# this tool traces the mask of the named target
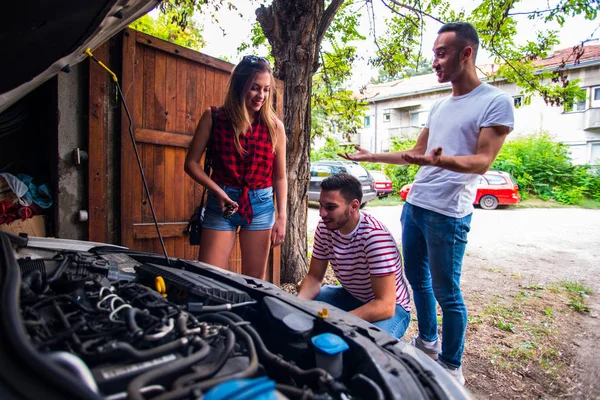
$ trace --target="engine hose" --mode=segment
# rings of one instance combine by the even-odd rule
[[[182,388],[192,383],[211,377],[219,371],[227,361],[234,349],[235,341],[235,336],[232,330],[226,328],[223,333],[225,334],[225,346],[219,359],[215,362],[208,365],[204,368],[204,371],[191,373],[180,377],[173,384],[173,388]]]
[[[254,300],[250,300],[252,301],[248,301],[239,303],[229,303],[212,306],[202,306],[201,309],[197,312],[212,312],[225,311],[229,311],[235,308],[238,308],[256,304],[257,302]]]
[[[53,307],[59,319],[67,330],[73,329],[69,321],[65,315],[62,310],[56,302],[54,302]],[[75,331],[80,329],[76,328],[77,329],[72,331],[71,337],[73,341],[77,347],[79,350],[81,346],[81,342]],[[88,322],[84,321],[80,321],[84,323],[80,325],[83,326]]]
[[[24,299],[38,299],[38,294],[42,292],[43,286],[43,282],[42,273],[38,270],[32,270],[23,275],[21,285],[21,297]]]
[[[71,337],[84,326],[86,325],[86,321],[80,321],[64,331],[53,333],[52,338],[38,344],[44,346],[50,346],[61,342],[66,339]]]
[[[305,383],[313,383],[321,381],[330,387],[330,383],[335,382],[334,378],[326,371],[320,368],[315,368],[307,370],[303,370],[295,365],[290,363],[284,359],[270,352],[259,335],[253,327],[249,325],[242,327],[248,332],[255,342],[260,355],[267,361],[277,368],[286,371],[290,374],[298,378]],[[223,312],[224,315],[238,322],[245,321],[236,314],[229,312]]]
[[[179,359],[163,366],[149,371],[133,379],[129,384],[127,388],[128,396],[128,400],[144,400],[144,397],[140,390],[151,382],[158,379],[167,379],[199,362],[207,356],[210,352],[210,346],[202,339],[195,337],[192,344],[199,344],[200,348],[198,351],[187,357]]]
[[[88,366],[78,357],[70,353],[61,351],[62,352],[53,352],[47,354],[50,359],[67,368],[72,372],[91,390],[95,393],[98,393],[98,386]]]
[[[48,280],[47,283],[51,283],[57,280],[67,267],[71,261],[71,255],[66,255],[65,254],[64,259],[60,265],[54,273]]]
[[[45,306],[54,301],[65,301],[78,308],[82,311],[90,313],[94,313],[97,311],[92,308],[86,306],[71,296],[66,294],[56,296],[52,296],[40,301],[37,303],[31,306],[31,309],[37,309],[41,307]]]
[[[259,366],[256,348],[251,336],[241,327],[236,325],[235,322],[230,319],[219,314],[209,314],[198,319],[201,320],[207,320],[215,322],[218,322],[229,325],[232,330],[246,342],[250,360],[249,366],[243,371],[228,375],[202,381],[189,387],[194,390],[200,390],[204,391],[217,385],[225,381],[237,379],[243,379],[252,377],[256,375]]]
[[[384,400],[385,398],[384,392],[382,390],[373,380],[362,374],[356,374],[351,380],[351,385],[352,389],[357,389],[352,392],[357,392],[362,396],[360,397],[368,398],[371,400]]]
[[[19,259],[19,265],[21,272],[24,277],[33,271],[38,271],[41,273],[42,283],[45,283],[46,279],[46,267],[44,259]],[[55,259],[51,261],[56,261]]]
[[[129,330],[135,338],[139,337],[143,335],[143,331],[136,322],[135,318],[137,314],[141,314],[143,312],[136,308],[129,308],[125,310],[125,317],[126,325]]]
[[[255,345],[250,335],[242,328],[236,325],[234,321],[219,314],[207,314],[197,318],[200,320],[206,320],[218,322],[228,325],[236,334],[246,342],[250,360],[249,366],[243,371],[228,375],[210,379],[204,381],[194,385],[176,389],[170,392],[165,393],[152,400],[175,400],[189,397],[191,393],[198,391],[204,391],[213,387],[223,382],[236,379],[243,379],[255,376],[258,370],[259,364]]]
[[[146,350],[139,350],[135,348],[128,343],[124,342],[112,342],[97,348],[100,358],[102,356],[111,358],[115,356],[115,353],[124,353],[138,361],[142,361],[152,359],[167,354],[172,353],[185,346],[189,343],[189,339],[184,337],[154,348]]]
[[[139,390],[143,394],[153,395],[154,393],[152,392],[163,393],[167,390],[162,386],[160,385],[150,385]],[[105,396],[103,400],[127,400],[127,392],[121,392],[109,396]]]
[[[319,395],[315,394],[309,389],[304,389],[282,384],[276,384],[276,389],[287,397],[291,400],[331,400],[331,396],[327,395]]]

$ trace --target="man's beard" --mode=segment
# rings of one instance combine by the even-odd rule
[[[338,230],[342,227],[349,221],[350,217],[350,211],[346,210],[344,214],[337,219],[332,221],[331,222],[332,225],[326,225],[327,229],[332,231],[334,230]]]

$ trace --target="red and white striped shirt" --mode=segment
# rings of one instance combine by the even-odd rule
[[[351,294],[356,298],[364,302],[372,301],[375,297],[372,289],[371,276],[383,276],[395,273],[396,303],[410,312],[410,299],[403,273],[401,256],[394,238],[385,225],[369,214],[360,212],[360,219],[354,231],[348,234],[343,234],[336,230],[327,230],[323,222],[319,222],[316,230],[312,256],[317,259],[329,261],[340,284]]]

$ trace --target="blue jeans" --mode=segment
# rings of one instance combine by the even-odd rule
[[[319,301],[323,301],[347,312],[355,309],[365,304],[361,301],[357,299],[341,286],[324,285],[321,289],[319,293],[314,300]],[[410,313],[401,306],[396,304],[395,315],[389,319],[372,322],[373,325],[397,338],[401,338],[404,334],[410,322]]]
[[[268,230],[273,227],[275,220],[275,210],[273,196],[273,187],[258,189],[250,189],[249,196],[254,215],[251,223],[249,224],[236,212],[230,218],[225,218],[215,195],[211,190],[208,195],[203,223],[204,228],[223,231],[236,231],[238,227],[244,230]],[[240,189],[231,188],[223,185],[219,185],[233,201],[239,201],[242,190]]]
[[[472,214],[459,218],[450,217],[409,204],[405,203],[401,214],[402,232],[402,245],[405,273],[412,288],[417,315],[419,334],[425,341],[435,341],[438,337],[436,310],[436,299],[442,310],[442,351],[439,356],[449,366],[457,368],[461,365],[467,321],[467,310],[460,289],[460,281],[463,257],[465,252]]]

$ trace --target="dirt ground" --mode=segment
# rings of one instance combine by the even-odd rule
[[[464,264],[461,284],[469,312],[469,323],[463,366],[468,388],[476,398],[508,399],[519,398],[545,398],[600,399],[600,358],[595,351],[600,339],[600,211],[574,208],[534,209],[507,208],[490,211],[478,209],[474,212]],[[368,207],[364,210],[383,221],[401,244],[400,206],[386,207]],[[308,226],[309,245],[319,218],[317,208],[309,208]],[[416,315],[413,311],[413,321],[404,338],[407,342],[417,331]],[[334,282],[331,272],[326,279]]]

